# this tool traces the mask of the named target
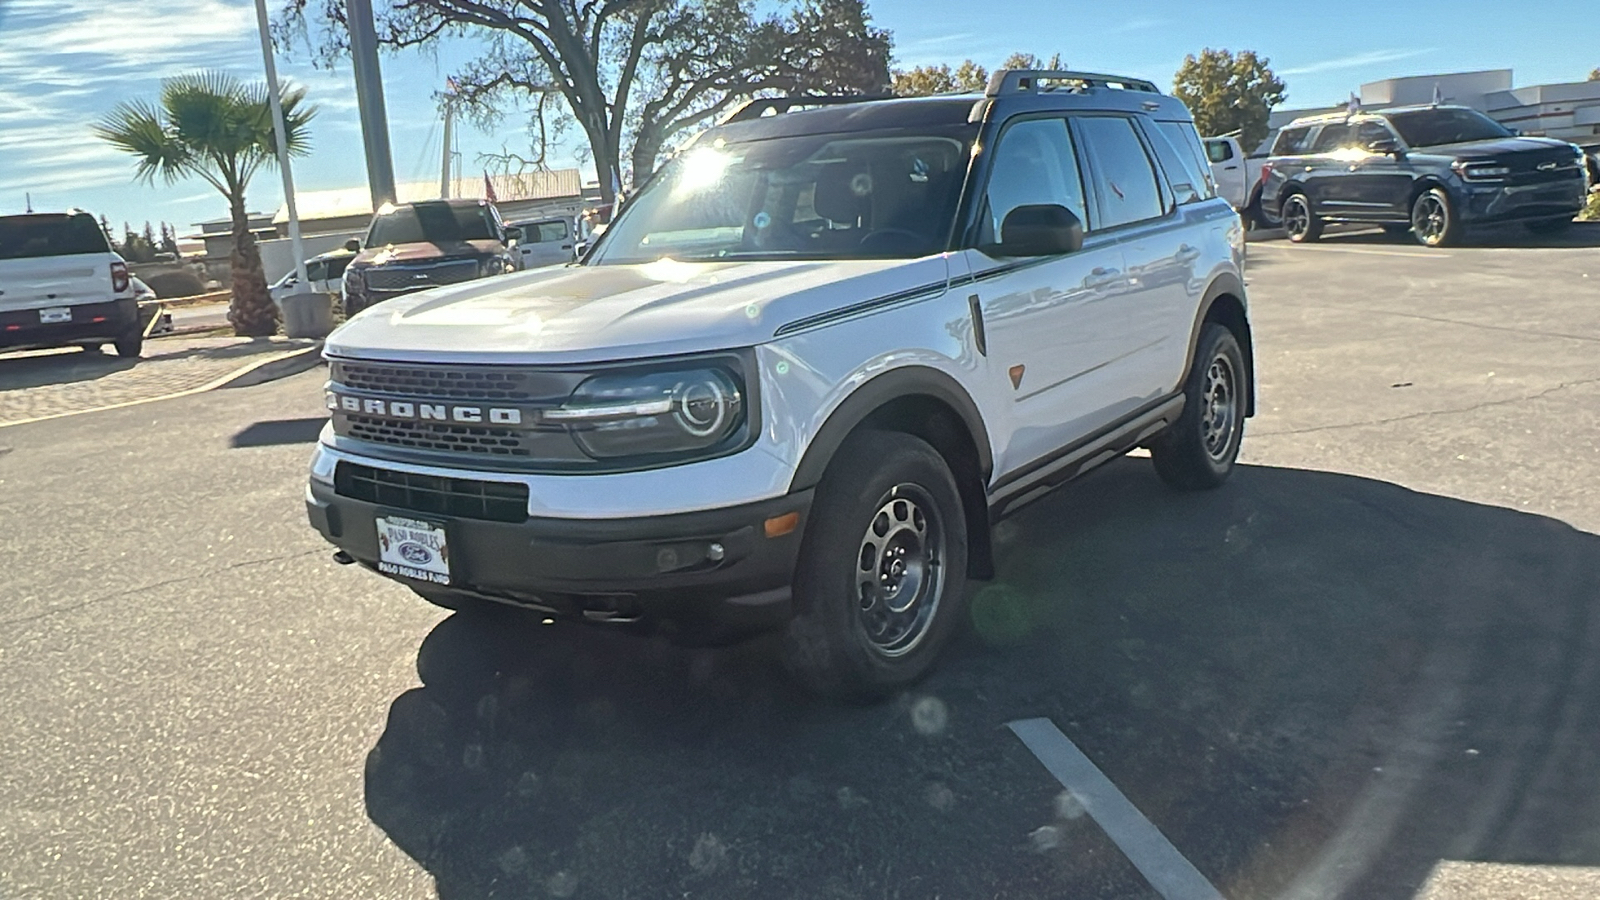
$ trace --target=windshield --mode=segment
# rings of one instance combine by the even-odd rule
[[[6,217],[0,218],[0,260],[9,259],[36,258],[110,252],[106,237],[94,218],[87,214],[43,215]]]
[[[1510,131],[1485,115],[1474,110],[1453,108],[1438,108],[1388,114],[1386,118],[1410,147],[1423,147],[1502,138],[1512,136]]]
[[[374,217],[366,244],[370,247],[414,243],[442,243],[471,240],[493,240],[497,238],[489,207],[484,205],[458,206],[437,202],[415,204],[396,208],[391,212]]]
[[[642,263],[668,257],[683,261],[734,258],[914,258],[946,249],[969,155],[969,135],[964,128],[943,133],[909,135],[902,132],[795,136],[723,146],[698,146],[677,157],[633,199],[607,233],[594,261],[600,264]]]

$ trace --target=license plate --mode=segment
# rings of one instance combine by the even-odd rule
[[[41,324],[50,324],[68,322],[72,321],[72,310],[68,307],[61,307],[57,308],[45,308],[39,310],[39,316]]]
[[[382,572],[439,584],[450,584],[450,571],[445,527],[437,524],[403,517],[384,516],[375,518],[380,554],[377,568]]]

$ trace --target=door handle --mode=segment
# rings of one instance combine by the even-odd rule
[[[1114,268],[1098,267],[1091,271],[1090,275],[1084,279],[1084,286],[1093,288],[1102,287],[1113,283],[1121,278],[1121,271]]]
[[[1236,170],[1240,167],[1236,164],[1231,164],[1223,166],[1224,170],[1233,171],[1231,170]]]
[[[568,250],[572,249],[572,244],[563,244],[561,249]]]
[[[1174,258],[1181,263],[1187,263],[1192,262],[1198,259],[1200,255],[1200,251],[1198,249],[1186,244],[1182,244],[1178,249]]]

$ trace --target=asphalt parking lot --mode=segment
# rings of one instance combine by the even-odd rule
[[[320,375],[0,429],[0,543],[9,587],[0,636],[0,897],[474,897],[1143,898],[1160,896],[1084,808],[1006,726],[1020,719],[1049,718],[1224,898],[1579,898],[1600,893],[1600,226],[1555,241],[1490,240],[1439,252],[1373,233],[1331,235],[1317,246],[1252,243],[1249,274],[1261,397],[1234,480],[1203,496],[1168,493],[1138,457],[1120,461],[1033,506],[1001,527],[999,577],[973,593],[970,627],[916,692],[874,707],[839,707],[807,699],[781,678],[762,644],[694,651],[523,618],[445,616],[396,585],[332,562],[300,510],[307,447],[320,412]]]

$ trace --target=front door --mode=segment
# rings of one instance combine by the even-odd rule
[[[1358,125],[1352,138],[1350,152],[1353,160],[1345,177],[1353,203],[1367,216],[1404,220],[1408,218],[1411,189],[1415,178],[1414,167],[1408,160],[1395,154],[1374,152],[1369,148],[1377,141],[1394,141],[1398,145],[1398,137],[1380,120],[1367,120]]]
[[[1021,205],[1056,204],[1066,207],[1091,227],[1080,252],[1054,257],[1012,259],[993,257],[979,250],[964,250],[972,281],[969,293],[981,310],[987,343],[988,395],[1011,401],[996,403],[1007,419],[997,428],[995,477],[999,478],[1108,423],[1123,389],[1116,359],[1125,351],[1127,322],[1115,301],[1127,291],[1122,252],[1115,235],[1093,233],[1080,161],[1065,119],[1059,115],[1012,120],[1001,132],[989,167],[979,246],[997,242],[1006,213]]]

